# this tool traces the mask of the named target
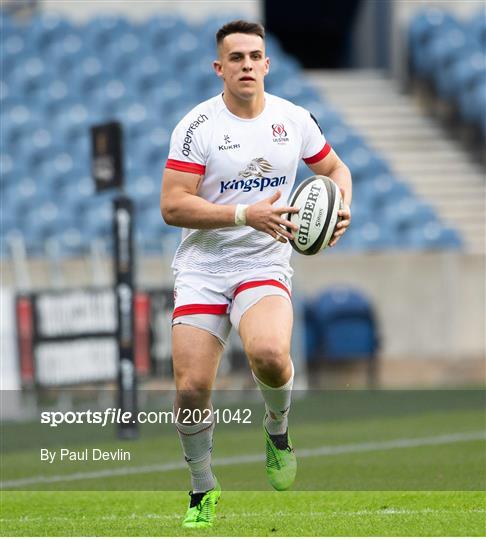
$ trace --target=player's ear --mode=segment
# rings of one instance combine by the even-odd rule
[[[219,60],[215,60],[214,62],[213,60],[213,68],[216,73],[218,77],[223,78],[223,70],[221,62]]]
[[[269,57],[266,57],[265,60],[265,75],[268,74],[270,67],[270,61]]]

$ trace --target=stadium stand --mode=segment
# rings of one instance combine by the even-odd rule
[[[457,17],[451,12],[438,8],[430,8],[418,12],[411,21],[408,34],[409,48],[409,66],[412,77],[424,83],[440,102],[447,104],[449,117],[473,129],[474,133],[484,146],[486,142],[486,12],[482,7],[471,18],[464,20]]]
[[[141,218],[137,220],[137,244],[145,253],[163,253],[174,247],[178,230],[163,223],[158,206],[158,193],[161,173],[167,154],[170,134],[176,122],[194,105],[220,91],[220,84],[211,69],[214,33],[223,21],[214,16],[197,27],[176,16],[159,16],[138,24],[118,16],[97,16],[80,27],[57,15],[40,13],[27,20],[20,21],[2,13],[3,45],[1,53],[0,105],[2,109],[2,143],[0,160],[2,171],[2,243],[15,230],[23,236],[29,255],[44,255],[47,240],[57,241],[60,254],[66,256],[85,254],[94,240],[102,238],[109,248],[111,240],[111,200],[109,195],[96,195],[90,177],[90,152],[89,129],[92,124],[117,119],[124,125],[126,157],[126,191],[133,199]],[[338,113],[305,78],[298,63],[283,52],[277,41],[270,35],[266,45],[273,64],[266,89],[308,108],[318,120],[331,144],[351,168],[357,194],[354,210],[354,225],[337,246],[337,250],[430,249],[460,248],[463,243],[457,231],[446,226],[432,208],[393,172],[388,162],[348,125]],[[427,71],[427,60],[418,49],[422,46],[443,60],[444,69],[458,69],[454,79],[462,89],[464,81],[480,81],[467,87],[467,95],[481,101],[484,79],[475,70],[471,46],[450,45],[450,55],[431,47],[432,34],[438,23],[423,17],[412,25],[411,36],[414,64]],[[463,73],[452,59],[459,55],[459,50],[471,60],[470,70]],[[475,118],[474,100],[463,97],[465,118]],[[297,182],[310,175],[303,163],[298,170]],[[474,26],[474,33],[484,40],[484,27]],[[448,19],[444,27],[457,30],[457,25]],[[445,91],[460,96],[455,88]]]

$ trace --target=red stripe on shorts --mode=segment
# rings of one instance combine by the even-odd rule
[[[291,294],[287,287],[277,280],[270,279],[268,280],[263,280],[246,282],[241,285],[235,290],[234,299],[239,293],[251,288],[262,286],[274,286],[283,289],[291,298]]]
[[[329,153],[331,150],[331,146],[326,142],[325,146],[321,149],[322,150],[313,156],[306,158],[304,158],[304,162],[307,164],[313,164],[318,162],[325,158]]]
[[[200,164],[190,162],[186,162],[172,159],[168,159],[166,163],[166,168],[184,172],[187,172],[197,174],[205,174],[205,166]]]
[[[226,304],[219,305],[211,304],[188,304],[175,308],[173,315],[173,319],[177,317],[185,315],[200,314],[204,314],[225,315],[227,311],[228,305]]]

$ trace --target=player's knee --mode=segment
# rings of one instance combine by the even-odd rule
[[[211,390],[210,386],[204,381],[199,381],[189,377],[188,377],[178,381],[176,399],[176,406],[186,409],[194,409],[207,406],[206,405],[210,402]]]
[[[246,352],[252,366],[256,371],[272,373],[273,372],[278,372],[285,368],[289,361],[289,347],[280,343],[261,343],[251,346]]]

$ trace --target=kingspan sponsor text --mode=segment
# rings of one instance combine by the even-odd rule
[[[220,185],[220,193],[223,193],[227,190],[240,190],[244,192],[248,192],[252,190],[257,190],[262,191],[267,187],[277,187],[288,183],[285,175],[280,177],[264,177],[260,178],[238,179],[234,179],[226,182],[221,180]]]

